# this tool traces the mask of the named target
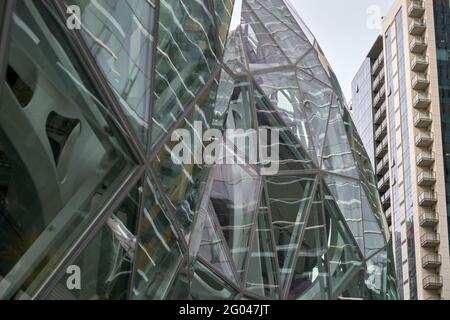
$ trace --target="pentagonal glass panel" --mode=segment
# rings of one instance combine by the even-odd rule
[[[265,199],[265,195],[263,195],[261,203],[258,212],[257,222],[254,239],[251,249],[249,265],[248,265],[245,284],[249,291],[261,296],[273,299],[278,299],[280,295],[280,289],[276,258],[276,253],[272,230]]]
[[[328,296],[328,276],[326,263],[327,245],[325,232],[326,228],[324,221],[323,208],[323,202],[320,189],[319,187],[312,203],[307,224],[305,228],[303,237],[300,243],[300,247],[295,266],[293,270],[291,282],[288,294],[288,299],[293,300],[325,300]]]
[[[219,0],[215,1],[214,0],[215,15],[217,27],[217,32],[220,43],[220,49],[223,50],[227,38],[231,20],[233,12],[234,0]]]
[[[217,65],[218,61],[215,43],[215,15],[208,0],[193,1],[181,0],[177,1],[167,0],[161,0],[160,5],[156,68],[155,89],[155,96],[156,100],[152,116],[152,142],[155,143],[176,120],[185,112],[187,107],[192,103],[199,92],[206,84]]]
[[[364,237],[365,251],[365,256],[368,257],[376,253],[386,245],[384,234],[381,229],[382,223],[379,219],[374,213],[367,197],[364,190],[362,188],[361,192],[363,220]]]
[[[324,179],[328,188],[334,197],[339,208],[345,220],[361,250],[364,251],[363,228],[363,220],[361,208],[361,203],[360,186],[359,181],[347,179],[339,176],[329,175],[325,175]]]
[[[190,293],[193,300],[233,300],[238,294],[236,290],[229,285],[229,284],[219,277],[212,271],[199,261],[197,261],[194,267],[194,274],[192,278],[191,289]]]
[[[357,172],[356,165],[347,137],[342,117],[339,108],[334,104],[330,110],[328,126],[323,148],[322,161],[322,168],[327,171],[358,179],[359,177]]]
[[[143,214],[140,224],[140,235],[137,243],[135,264],[136,272],[133,287],[132,298],[136,300],[157,300],[165,297],[181,263],[182,259],[182,255],[180,247],[180,240],[168,216],[168,212],[158,191],[153,180],[149,177],[147,177],[144,184],[143,193],[144,200],[143,207]]]
[[[269,199],[269,203],[272,215],[272,228],[274,229],[276,246],[280,272],[281,272],[281,284],[286,286],[287,277],[292,273],[294,266],[294,256],[300,240],[300,235],[304,227],[306,215],[312,196],[313,189],[316,178],[313,174],[303,176],[281,176],[267,177],[267,183]]]
[[[211,200],[224,236],[230,249],[233,260],[237,269],[238,274],[242,277],[245,271],[245,264],[247,260],[249,250],[251,233],[254,227],[255,221],[255,214],[258,204],[261,187],[261,179],[253,169],[249,167],[241,165],[219,165],[214,169],[215,175],[211,195]]]
[[[128,149],[121,150],[122,132],[118,130],[108,111],[90,82],[59,25],[41,2],[27,1],[17,2],[10,37],[11,43],[5,67],[7,73],[0,100],[0,150],[2,162],[0,173],[0,206],[2,214],[0,221],[0,251],[5,258],[0,259],[0,298],[11,298],[19,288],[27,295],[32,296],[74,244],[92,223],[108,201],[116,195],[120,184],[124,182],[131,171]]]
[[[286,72],[276,72],[257,75],[254,76],[258,84],[270,100],[272,104],[277,110],[283,121],[300,141],[304,150],[306,150],[311,158],[317,161],[316,156],[316,152],[313,143],[309,127],[308,119],[307,119],[301,97],[295,72],[284,71]]]
[[[161,184],[164,194],[168,200],[172,210],[176,213],[179,224],[187,239],[189,238],[196,211],[200,205],[200,200],[203,195],[206,181],[209,175],[209,167],[204,164],[203,149],[208,143],[203,140],[203,134],[206,129],[210,128],[211,121],[214,111],[214,102],[216,98],[217,90],[217,83],[214,83],[206,93],[201,98],[196,106],[189,115],[186,116],[166,143],[159,152],[152,164],[155,171]]]
[[[309,122],[309,126],[318,158],[320,159],[324,142],[333,96],[333,91],[322,83],[301,70],[297,70],[297,77],[299,84],[299,88],[307,118]]]
[[[331,195],[326,192],[324,201],[325,213],[329,251],[328,259],[329,261],[329,270],[331,281],[331,287],[333,294],[338,294],[344,288],[345,282],[349,280],[355,273],[359,272],[363,264],[363,259],[358,247],[358,245],[353,238],[351,233],[346,224],[345,220]]]
[[[199,252],[199,256],[203,259],[208,262],[226,277],[232,281],[237,282],[237,280],[232,266],[233,262],[223,234],[221,232],[220,228],[216,222],[217,218],[211,207],[208,211],[205,223]]]
[[[66,5],[77,5],[81,11],[82,34],[85,42],[121,103],[123,109],[141,141],[146,145],[148,133],[151,91],[151,81],[154,14],[154,6],[151,1],[115,0],[104,0],[90,1],[78,0],[72,1],[66,0]]]
[[[268,26],[264,24],[250,7],[248,1],[244,1],[242,8],[242,21],[241,28],[243,45],[250,69],[252,71],[282,66],[283,65],[289,65],[290,61],[275,41],[274,36],[267,28]],[[277,33],[275,37],[279,36]]]
[[[365,284],[366,288],[365,292],[366,294],[365,299],[376,300],[393,300],[398,299],[396,285],[394,266],[394,262],[391,253],[390,255],[391,250],[389,249],[391,244],[389,244],[386,249],[378,253],[367,261]]]
[[[245,13],[244,18],[245,19],[249,16],[254,16],[252,23],[252,27],[256,25],[253,21],[257,22],[256,26],[261,28],[260,30],[254,27],[257,34],[262,33],[267,35],[276,45],[278,50],[281,50],[283,54],[291,64],[295,64],[311,47],[310,43],[304,38],[290,28],[290,26],[285,24],[283,20],[278,19],[276,15],[288,15],[285,5],[273,6],[271,9],[278,14],[274,14],[261,5],[260,1],[254,0],[248,0],[244,2]],[[268,44],[273,45],[269,41]]]
[[[283,124],[283,120],[277,110],[273,107],[265,96],[255,90],[255,94],[258,123],[260,132],[265,132],[267,136],[267,142],[260,139],[259,148],[263,155],[261,161],[267,160],[269,166],[272,171],[284,170],[288,171],[295,170],[304,170],[313,167],[313,163],[309,158],[303,147],[294,135],[287,125]]]
[[[129,283],[132,271],[132,265],[136,251],[136,221],[139,214],[139,186],[135,187],[93,239],[83,251],[72,265],[79,268],[79,280],[74,277],[75,273],[64,276],[48,296],[49,299],[62,300],[127,300],[129,295]],[[73,289],[72,285],[79,285],[79,289]]]

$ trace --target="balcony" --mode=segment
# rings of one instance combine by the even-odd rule
[[[416,55],[411,62],[411,70],[415,72],[423,72],[428,68],[429,64],[429,60],[427,56],[423,55]]]
[[[388,210],[388,209],[391,205],[391,196],[390,191],[388,191],[383,195],[382,195],[380,199],[381,199],[382,207],[383,205],[383,210]]]
[[[389,188],[390,184],[390,177],[389,173],[386,173],[378,182],[378,189],[380,193],[386,192]]]
[[[427,277],[423,279],[423,288],[426,290],[438,290],[442,288],[443,286],[443,278],[442,276],[432,275],[431,276],[427,276]]]
[[[435,156],[434,152],[431,152],[425,151],[420,153],[419,153],[416,158],[416,164],[420,167],[428,167],[432,166],[435,162]]]
[[[385,100],[385,89],[383,86],[378,93],[374,98],[374,102],[373,104],[375,109],[376,109],[380,108],[382,104]]]
[[[420,239],[421,241],[421,246],[424,248],[433,248],[439,245],[440,243],[440,234],[435,232],[430,232],[422,235]]]
[[[375,140],[378,142],[380,142],[386,137],[387,133],[387,121],[385,120],[382,124],[375,132]]]
[[[377,164],[376,171],[377,175],[382,175],[386,174],[387,171],[388,173],[389,167],[389,156],[387,155]]]
[[[387,136],[380,144],[376,149],[376,156],[379,158],[383,158],[388,152],[388,141]]]
[[[410,50],[412,53],[419,54],[424,53],[428,47],[427,40],[425,37],[421,37],[419,36],[417,37],[413,37],[410,43]]]
[[[411,1],[408,7],[408,13],[409,17],[416,18],[420,18],[424,15],[425,9],[423,1]]]
[[[419,218],[420,226],[423,227],[435,227],[439,222],[439,217],[438,213],[434,212],[424,212],[420,214]]]
[[[390,224],[392,221],[392,213],[391,208],[387,209],[385,212],[385,216],[388,223],[390,226]]]
[[[441,255],[437,254],[431,254],[424,256],[422,259],[422,267],[425,269],[435,269],[441,266],[442,262],[442,258]]]
[[[413,98],[413,107],[416,109],[425,109],[429,107],[431,103],[431,97],[432,96],[421,93],[417,93]]]
[[[384,65],[384,53],[382,52],[378,58],[378,59],[374,61],[372,69],[372,75],[375,76],[379,73]]]
[[[373,88],[374,92],[378,92],[381,89],[385,82],[384,69],[375,79],[373,83]]]
[[[434,142],[433,135],[429,133],[423,132],[421,132],[416,135],[416,137],[415,142],[417,147],[424,148],[430,147],[433,143]]]
[[[418,185],[423,187],[432,186],[436,183],[436,173],[431,171],[423,171],[418,175],[417,180]]]
[[[424,90],[428,88],[430,84],[430,79],[428,75],[424,74],[416,74],[412,79],[412,86],[414,90]]]
[[[410,24],[409,27],[409,33],[412,35],[418,36],[423,34],[426,30],[426,23],[424,19],[419,19],[413,18],[415,19],[412,19]]]
[[[419,112],[417,112],[414,117],[414,124],[416,128],[428,128],[432,123],[432,117],[431,113]]]
[[[419,204],[420,206],[425,207],[431,207],[437,204],[437,193],[433,192],[423,192],[421,193],[420,193],[418,198]]]
[[[374,123],[377,125],[381,124],[386,118],[386,104],[383,104],[380,108],[375,114],[374,119]]]

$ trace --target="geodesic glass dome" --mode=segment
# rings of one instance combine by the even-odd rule
[[[1,40],[8,45],[1,47],[0,154],[0,299],[396,299],[396,292],[389,231],[382,212],[372,168],[348,112],[339,85],[317,42],[287,1],[281,0],[145,0],[80,0],[54,1],[8,0],[0,5]],[[265,130],[277,134],[277,173],[268,175],[263,172],[267,163],[251,163],[232,148],[239,163],[202,162],[176,163],[173,156],[179,144],[196,161],[215,139],[205,139],[203,132],[213,129],[222,134],[228,129]]]

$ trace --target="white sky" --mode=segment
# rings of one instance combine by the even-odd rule
[[[351,99],[351,81],[368,53],[377,36],[381,33],[381,17],[387,13],[394,0],[289,0],[293,5],[299,14],[316,38],[320,45],[337,76],[348,101]]]

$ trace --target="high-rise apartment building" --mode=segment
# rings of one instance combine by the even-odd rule
[[[400,297],[407,299],[450,299],[449,215],[450,199],[450,132],[449,103],[450,91],[449,80],[450,2],[446,0],[396,0],[383,22],[382,45],[380,49],[379,38],[374,46],[381,57],[368,56],[353,83],[353,110],[356,124],[363,137],[366,149],[375,151],[373,161],[378,177],[378,186],[382,202],[389,198],[391,209],[387,213],[391,216],[396,270]],[[383,75],[379,75],[377,60],[384,60]],[[364,93],[366,83],[371,83],[371,95]],[[385,96],[385,102],[379,104],[380,92]],[[368,76],[367,68],[372,63],[372,75]],[[367,120],[363,115],[371,115]],[[387,146],[389,151],[382,151]]]

